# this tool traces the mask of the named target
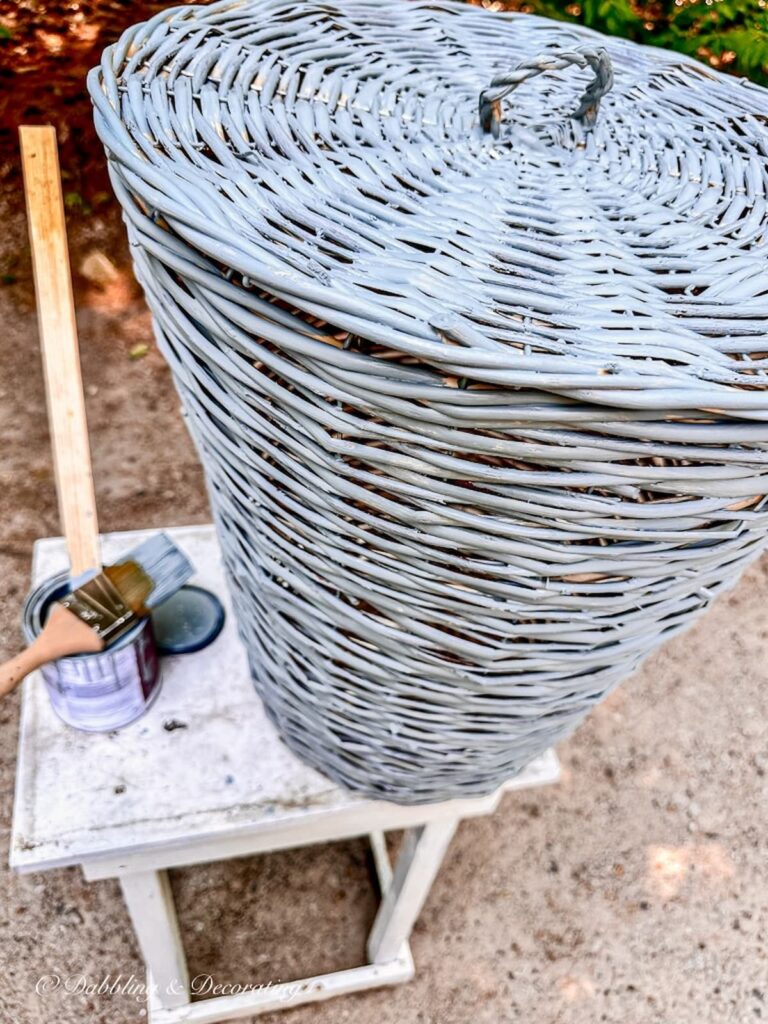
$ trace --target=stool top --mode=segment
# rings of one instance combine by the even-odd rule
[[[419,807],[405,807],[363,799],[338,787],[302,763],[283,745],[255,692],[229,602],[213,526],[169,528],[168,535],[188,556],[197,570],[193,581],[219,595],[227,611],[225,627],[211,646],[193,654],[162,658],[162,691],[144,716],[122,729],[108,733],[83,733],[64,724],[52,710],[42,678],[36,672],[24,682],[10,865],[23,872],[76,864],[93,865],[117,856],[200,846],[223,837],[262,833],[289,836],[281,845],[299,845],[317,836],[326,839],[398,827],[452,815],[464,817],[492,810],[501,795]],[[33,586],[67,566],[66,545],[60,537],[36,542],[33,565]],[[134,531],[103,536],[102,553],[108,563],[156,531]],[[551,754],[511,781],[508,789],[555,780],[558,769]]]
[[[187,278],[212,272],[328,322],[327,332],[307,327],[305,347],[340,335],[415,358],[425,368],[478,383],[535,388],[594,403],[642,410],[723,409],[766,415],[764,322],[768,309],[764,264],[768,199],[766,130],[768,91],[715,72],[685,56],[598,35],[581,27],[439,0],[343,0],[322,3],[279,0],[224,0],[211,6],[175,8],[127,31],[89,78],[98,131],[113,164],[115,186],[128,216],[134,203],[154,217],[154,227],[136,223],[142,244],[158,252]],[[392,367],[403,388],[423,380],[412,360]],[[176,267],[169,234],[182,238],[200,255],[193,267],[179,249]],[[286,314],[272,304],[276,333]]]

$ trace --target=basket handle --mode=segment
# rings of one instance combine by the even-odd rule
[[[522,62],[512,71],[495,76],[488,87],[481,92],[479,99],[479,111],[482,130],[498,138],[502,113],[501,100],[525,81],[546,71],[563,69],[572,64],[582,68],[589,66],[595,73],[594,79],[587,87],[576,110],[571,116],[589,127],[594,126],[602,97],[610,90],[614,83],[613,66],[607,51],[601,47],[582,47],[573,51],[558,50],[541,54],[534,58]]]

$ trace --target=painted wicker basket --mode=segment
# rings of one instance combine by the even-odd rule
[[[490,791],[563,736],[652,650],[691,622],[765,546],[768,481],[767,92],[683,58],[530,16],[504,15],[450,2],[226,0],[211,6],[176,8],[126,32],[89,77],[96,120],[161,349],[170,363],[205,469],[241,631],[257,688],[286,742],[305,760],[352,789],[400,802],[432,801]]]

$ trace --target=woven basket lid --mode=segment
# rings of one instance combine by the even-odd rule
[[[768,92],[682,57],[532,16],[501,14],[457,3],[366,0],[320,3],[277,0],[225,0],[209,7],[178,7],[126,32],[91,75],[97,127],[134,200],[228,276],[428,368],[463,380],[540,389],[593,403],[643,410],[715,409],[726,414],[763,420],[766,410],[768,279],[765,262]]]

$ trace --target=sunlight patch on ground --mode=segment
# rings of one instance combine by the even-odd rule
[[[648,850],[647,884],[652,893],[662,900],[673,899],[679,894],[684,884],[695,875],[710,884],[716,884],[732,877],[735,872],[733,863],[726,849],[719,843],[690,844],[680,847],[650,846]]]

